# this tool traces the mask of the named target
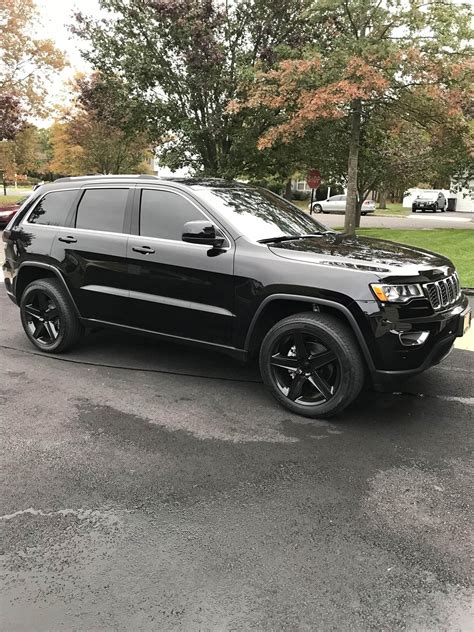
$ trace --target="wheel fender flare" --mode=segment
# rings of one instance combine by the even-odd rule
[[[33,261],[25,261],[20,264],[17,274],[17,280],[20,275],[22,270],[26,268],[32,267],[45,269],[51,272],[56,276],[63,286],[72,304],[77,316],[81,318],[79,311],[64,277],[60,271],[55,266],[43,262]],[[15,298],[17,299],[17,303],[19,304],[16,290],[15,291]]]
[[[245,340],[245,351],[248,353],[250,349],[250,344],[253,332],[258,322],[259,317],[264,308],[271,302],[277,300],[286,300],[297,301],[330,307],[337,310],[344,315],[359,344],[370,371],[375,371],[375,366],[369,349],[358,324],[354,316],[347,307],[335,301],[303,295],[283,294],[275,294],[265,298],[259,306],[251,321]]]

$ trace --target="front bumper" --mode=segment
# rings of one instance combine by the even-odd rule
[[[367,330],[366,338],[373,361],[371,372],[374,385],[378,390],[389,388],[399,381],[420,373],[442,361],[451,350],[456,338],[462,336],[469,325],[472,316],[467,297],[462,296],[456,305],[446,310],[419,317],[410,317],[406,309],[391,305],[381,307],[372,305],[373,312],[368,315],[370,334]],[[426,333],[420,337],[421,343],[410,346],[403,344],[405,336],[409,337],[412,333],[415,340],[417,331]]]

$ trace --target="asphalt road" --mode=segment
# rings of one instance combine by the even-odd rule
[[[21,331],[17,309],[0,294],[0,394],[2,487],[0,516],[2,573],[0,628],[6,632],[199,631],[466,631],[472,628],[469,579],[471,452],[474,352],[457,349],[440,366],[404,385],[403,392],[385,395],[363,394],[348,412],[331,421],[309,421],[289,414],[265,395],[255,367],[244,368],[218,355],[111,333],[90,335],[77,350],[58,359],[35,354]]]

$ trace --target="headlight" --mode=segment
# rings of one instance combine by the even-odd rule
[[[423,290],[419,284],[405,284],[401,285],[371,284],[371,288],[376,297],[382,302],[405,302],[413,298],[419,298],[424,297]]]

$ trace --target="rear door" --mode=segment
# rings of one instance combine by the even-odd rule
[[[70,226],[59,229],[55,238],[51,255],[59,261],[70,290],[82,316],[86,318],[116,323],[126,323],[128,304],[127,269],[127,246],[134,187],[118,184],[113,186],[101,186],[85,187],[82,191],[71,217]]]
[[[138,187],[136,192],[132,230],[135,234],[130,237],[128,244],[130,304],[131,324],[144,329],[176,336],[222,344],[230,344],[234,314],[234,286],[233,275],[234,243],[228,235],[225,248],[217,250],[202,244],[191,244],[182,241],[183,226],[187,221],[210,220],[197,202],[183,192],[166,188]]]

